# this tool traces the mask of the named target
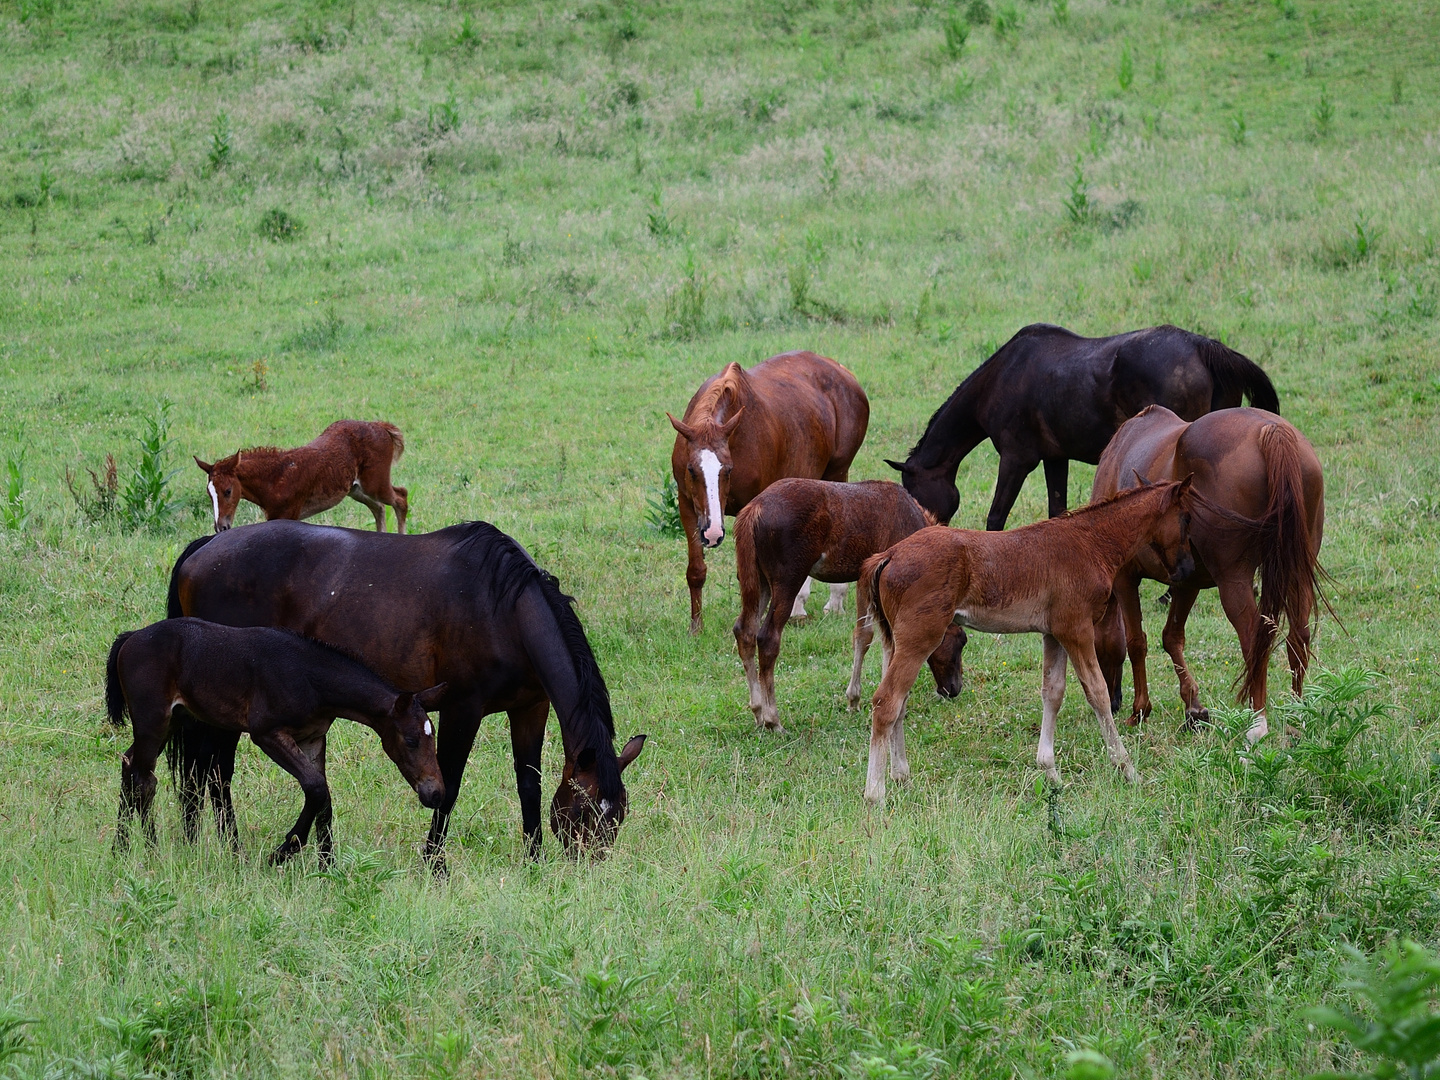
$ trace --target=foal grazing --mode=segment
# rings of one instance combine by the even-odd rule
[[[782,730],[775,703],[774,670],[786,621],[811,578],[834,585],[856,581],[865,558],[936,522],[898,484],[880,481],[845,483],[789,477],[771,484],[741,511],[735,523],[736,562],[743,610],[733,627],[749,688],[749,702],[759,727]],[[937,685],[946,697],[958,693],[958,680],[953,686],[937,671]],[[852,682],[852,707],[858,695],[858,675]]]
[[[1134,768],[1117,732],[1095,650],[1095,625],[1105,612],[1116,572],[1143,550],[1151,551],[1171,582],[1183,582],[1195,567],[1188,546],[1191,483],[1189,479],[1148,486],[1049,520],[1003,533],[928,527],[865,562],[861,579],[870,582],[873,608],[888,662],[873,700],[871,741],[865,798],[873,804],[884,799],[887,746],[892,780],[908,780],[910,770],[904,753],[903,710],[921,664],[936,648],[952,623],[996,634],[1036,632],[1044,634],[1043,717],[1037,761],[1052,783],[1059,784],[1054,752],[1055,721],[1064,696],[1067,654],[1099,722],[1112,762],[1128,780],[1135,780]]]
[[[707,574],[703,550],[720,546],[724,536],[724,514],[737,514],[769,485],[782,478],[795,476],[843,482],[868,430],[869,402],[855,377],[837,362],[807,351],[777,355],[746,371],[734,362],[702,385],[688,404],[682,421],[667,415],[678,434],[672,452],[672,471],[679,490],[679,513],[688,543],[687,581],[691,599],[691,634],[698,634],[702,628],[701,596]]]
[[[1191,540],[1198,571],[1182,585],[1174,586],[1162,640],[1176,670],[1188,723],[1208,718],[1184,656],[1185,624],[1200,589],[1217,587],[1224,610],[1239,638],[1244,662],[1239,695],[1259,715],[1250,738],[1260,738],[1269,730],[1264,718],[1269,657],[1281,623],[1287,623],[1286,644],[1294,694],[1301,694],[1308,664],[1324,516],[1324,477],[1313,447],[1294,427],[1273,413],[1247,408],[1211,412],[1190,424],[1162,406],[1153,406],[1123,425],[1101,459],[1092,494],[1100,500],[1134,484],[1137,475],[1158,481],[1193,474],[1196,498]],[[1115,584],[1116,609],[1100,625],[1099,655],[1114,701],[1118,703],[1124,655],[1128,649],[1134,675],[1135,697],[1129,722],[1133,725],[1151,713],[1145,662],[1147,648],[1138,589],[1141,578],[1162,579],[1163,570],[1148,551],[1143,550],[1119,572]],[[1253,585],[1258,569],[1261,584],[1258,606]]]
[[[331,799],[325,775],[325,736],[335,717],[343,716],[375,729],[385,750],[427,808],[441,805],[446,792],[437,760],[433,726],[426,712],[437,707],[447,688],[443,683],[419,694],[398,691],[359,662],[330,647],[285,631],[258,627],[234,628],[182,617],[118,635],[111,648],[107,665],[106,705],[110,721],[119,727],[129,711],[135,739],[122,757],[120,810],[116,844],[126,848],[130,816],[138,812],[147,840],[155,841],[150,809],[156,789],[155,763],[172,736],[172,715],[179,706],[201,723],[237,734],[248,731],[253,742],[300,783],[306,797],[303,811],[283,842],[269,858],[279,864],[300,851],[315,824],[322,863],[330,859],[333,851]],[[236,829],[232,818],[224,824],[233,841]]]
[[[195,458],[197,465],[209,475],[208,489],[214,513],[214,530],[218,533],[230,528],[241,499],[258,504],[268,520],[309,518],[337,505],[348,495],[372,510],[378,532],[385,532],[385,505],[395,509],[397,532],[404,533],[408,507],[406,488],[391,485],[390,470],[405,450],[401,431],[390,423],[343,420],[330,424],[320,436],[305,446],[288,450],[271,447],[251,447],[211,464]]]

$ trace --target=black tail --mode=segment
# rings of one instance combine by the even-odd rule
[[[882,636],[882,642],[889,646],[893,647],[893,635],[891,627],[883,610],[880,594],[880,575],[891,560],[885,557],[879,561],[872,574],[870,584],[870,603],[873,616],[880,629]]]
[[[1211,411],[1226,407],[1226,399],[1237,401],[1242,393],[1249,398],[1251,406],[1279,414],[1278,396],[1268,376],[1259,366],[1242,354],[1213,339],[1197,335],[1192,335],[1198,354],[1210,373],[1213,385]]]
[[[119,652],[125,642],[134,632],[130,631],[119,634],[113,642],[109,652],[106,669],[106,685],[105,700],[108,719],[113,726],[120,727],[124,725],[127,704],[120,681],[118,669]]]
[[[188,558],[207,543],[214,539],[214,534],[200,537],[190,543],[178,558],[172,570],[170,578],[167,596],[167,618],[179,618],[184,616],[179,597],[179,571]]]

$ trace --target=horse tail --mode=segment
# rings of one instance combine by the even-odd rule
[[[126,631],[116,637],[109,651],[106,668],[106,681],[105,700],[107,716],[111,725],[118,728],[123,726],[128,708],[119,675],[119,654],[123,645],[135,631]]]
[[[1242,393],[1248,397],[1252,407],[1278,413],[1279,407],[1278,396],[1267,374],[1249,358],[1216,340],[1198,335],[1193,335],[1195,346],[1202,362],[1211,376],[1213,385],[1211,411],[1223,408],[1226,398],[1235,399]]]
[[[1314,616],[1318,582],[1318,555],[1310,535],[1303,490],[1304,477],[1297,432],[1289,424],[1279,423],[1264,426],[1259,434],[1260,451],[1265,462],[1268,496],[1266,508],[1258,523],[1257,543],[1261,554],[1259,607],[1261,619],[1257,640],[1245,667],[1242,700],[1248,699],[1263,679],[1271,649],[1283,618],[1292,628],[1305,624]]]
[[[755,541],[756,520],[763,509],[763,503],[752,502],[741,510],[735,521],[734,534],[736,569],[740,590],[743,612],[763,613],[759,611],[761,584],[761,573]]]
[[[404,453],[405,445],[402,433],[396,426],[387,422],[381,422],[380,425],[389,436],[393,444],[391,464],[397,462]]]
[[[880,592],[880,575],[891,560],[889,556],[882,553],[867,558],[861,569],[861,580],[866,583],[869,601],[869,613],[879,627],[884,644],[894,647],[892,629],[883,609]],[[861,599],[857,594],[857,609]],[[857,618],[862,616],[863,612],[857,611]]]
[[[167,595],[167,618],[181,618],[184,614],[179,595],[179,573],[183,565],[189,557],[214,538],[214,534],[199,537],[190,543],[181,554],[172,568]]]

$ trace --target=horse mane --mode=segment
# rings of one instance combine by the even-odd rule
[[[573,717],[579,727],[580,747],[595,751],[600,792],[604,798],[617,799],[622,789],[619,766],[613,748],[614,724],[608,689],[580,620],[573,609],[575,598],[562,592],[555,576],[539,567],[519,543],[489,522],[475,521],[449,527],[441,531],[453,535],[456,547],[471,556],[475,571],[490,578],[499,608],[513,610],[521,594],[532,585],[539,589],[553,615],[575,671],[579,701]]]
[[[1009,340],[978,366],[960,383],[942,405],[932,414],[919,440],[908,452],[907,459],[914,457],[926,443],[937,423],[942,422],[942,417],[965,395],[974,388],[974,384],[985,378],[1009,351],[1024,339],[1045,334],[1057,334],[1080,340],[1081,335],[1057,325],[1044,323],[1034,323],[1021,328]]]
[[[724,418],[717,415],[721,408],[725,403],[725,395],[729,395],[732,408],[739,398],[739,380],[731,371],[732,367],[739,368],[738,364],[732,362],[725,367],[709,386],[704,389],[696,399],[689,413],[692,418],[691,422],[701,419],[710,419],[719,424]],[[743,369],[739,369],[742,376]]]
[[[234,460],[237,471],[242,463],[247,466],[247,470],[256,470],[254,475],[268,479],[280,471],[281,465],[279,459],[290,451],[278,447],[265,445],[243,448],[222,461]],[[221,463],[217,462],[216,467]]]

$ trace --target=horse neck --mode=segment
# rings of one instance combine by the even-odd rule
[[[988,380],[982,366],[962,383],[933,417],[912,455],[912,461],[921,468],[954,470],[965,457],[989,436],[977,418],[979,402]]]
[[[1151,541],[1155,524],[1167,508],[1168,487],[1157,486],[1124,492],[1104,503],[1080,509],[1057,521],[1074,527],[1073,531],[1079,534],[1075,539],[1089,547],[1093,558],[1112,577]]]
[[[336,663],[317,665],[310,675],[311,684],[320,695],[326,707],[335,709],[338,714],[377,730],[389,715],[395,703],[396,693],[392,688],[362,664],[343,656],[337,656]]]
[[[276,479],[283,466],[283,451],[269,447],[264,447],[242,451],[235,467],[235,474],[242,484],[253,484],[270,482]]]

